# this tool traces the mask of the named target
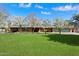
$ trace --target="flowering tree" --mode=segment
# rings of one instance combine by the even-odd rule
[[[19,26],[19,32],[23,31],[22,30],[22,28],[24,21],[24,17],[19,16],[15,16],[14,24],[15,26]]]
[[[32,32],[34,32],[35,28],[33,28],[37,25],[37,21],[38,21],[35,15],[35,13],[30,13],[27,17],[28,21],[29,19],[29,24],[32,28]]]
[[[61,34],[62,28],[64,25],[63,21],[61,20],[63,19],[58,18],[56,19],[55,20],[54,25],[57,30],[58,30],[59,34]]]
[[[2,27],[6,26],[5,29],[6,32],[8,32],[8,26],[6,25],[7,19],[9,15],[7,11],[5,10],[7,9],[1,8],[0,9],[0,24],[3,25]]]
[[[44,20],[42,24],[42,25],[44,29],[45,35],[47,31],[46,28],[48,28],[50,25],[51,27],[50,22],[47,18],[47,20]]]

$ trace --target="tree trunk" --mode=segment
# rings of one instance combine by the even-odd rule
[[[44,28],[44,31],[46,35],[46,28]]]
[[[61,38],[61,28],[58,28],[59,32],[59,41]]]
[[[59,34],[61,34],[61,28],[58,28]]]
[[[22,32],[22,25],[18,26],[20,27],[19,30],[19,32]]]
[[[35,28],[33,26],[32,29],[32,33],[34,33]]]

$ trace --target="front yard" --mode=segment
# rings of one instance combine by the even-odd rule
[[[68,35],[62,34],[64,35],[54,34],[46,34],[46,35],[43,33],[8,33],[4,34],[0,34],[0,55],[3,56],[3,55],[10,56],[64,56],[62,55],[67,56],[65,55],[69,56],[74,55],[78,55],[79,57],[79,35]]]

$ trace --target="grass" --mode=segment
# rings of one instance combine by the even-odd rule
[[[79,35],[61,35],[61,36],[57,34],[46,34],[46,35],[42,33],[43,34],[35,33],[8,33],[10,34],[7,33],[5,34],[0,34],[0,55],[3,56],[79,56]]]

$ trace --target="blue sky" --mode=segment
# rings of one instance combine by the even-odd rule
[[[78,13],[79,13],[79,4],[77,3],[1,3],[0,6],[1,7],[5,8],[8,12],[9,13],[14,16],[26,16],[30,13],[33,12],[35,12],[36,16],[40,18],[47,19],[49,19],[58,18],[56,17],[66,19],[66,20],[70,19],[73,14]]]

